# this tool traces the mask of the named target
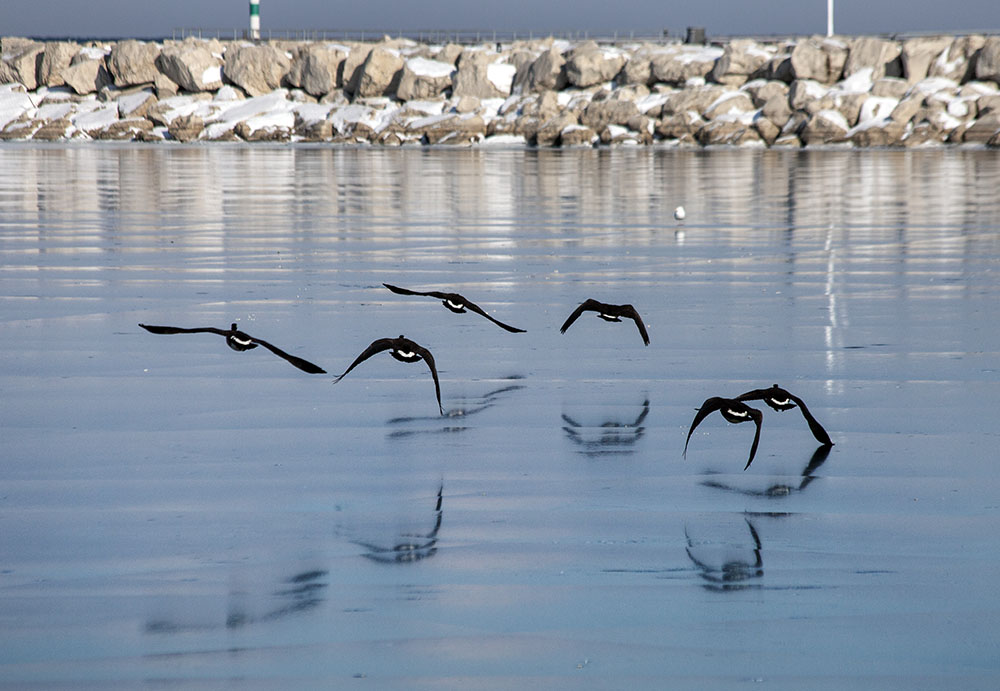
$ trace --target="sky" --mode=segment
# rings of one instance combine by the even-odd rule
[[[578,0],[572,3],[543,0],[511,0],[484,2],[473,0],[436,0],[428,3],[409,0],[372,0],[339,3],[328,0],[259,0],[262,30],[368,30],[381,33],[435,29],[547,33],[588,32],[592,34],[635,33],[649,35],[667,29],[671,35],[683,35],[687,26],[705,27],[707,35],[773,35],[826,33],[826,0],[712,0],[705,2],[658,0]],[[183,27],[242,31],[248,24],[249,0],[172,0],[165,2],[137,0],[1,0],[0,5],[0,36],[107,38],[162,38]],[[960,0],[951,3],[940,0],[835,0],[835,29],[840,35],[986,31],[1000,32],[1000,0]]]

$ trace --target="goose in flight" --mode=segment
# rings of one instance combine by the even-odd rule
[[[441,300],[445,307],[455,313],[464,313],[468,310],[484,317],[501,328],[513,333],[522,333],[526,331],[509,325],[494,318],[477,305],[457,293],[450,293],[435,291],[416,291],[383,283],[386,288],[395,293],[402,295],[425,296],[431,297]]]
[[[560,328],[560,332],[564,333],[578,318],[584,311],[596,311],[598,317],[608,322],[621,322],[623,317],[632,319],[636,324],[645,345],[649,345],[649,337],[640,315],[631,304],[617,305],[606,304],[592,299],[587,299],[575,309]]]
[[[399,338],[383,338],[373,341],[355,360],[347,369],[335,379],[334,383],[338,382],[357,366],[374,355],[387,350],[392,357],[402,362],[414,363],[424,359],[433,377],[440,414],[444,415],[441,399],[438,375],[433,357],[430,351],[400,334]]]
[[[736,424],[752,420],[756,426],[756,431],[750,451],[748,460],[744,470],[748,469],[754,458],[758,445],[762,420],[762,413],[758,410],[751,408],[741,401],[737,400],[718,397],[707,398],[696,414],[688,434],[684,449],[685,457],[688,444],[695,429],[706,417],[715,411],[719,411],[728,422]]]
[[[737,401],[761,400],[775,411],[786,411],[798,407],[817,441],[826,446],[832,446],[833,442],[824,428],[812,415],[803,401],[776,384],[767,389],[759,389],[747,392],[736,397]]]
[[[233,323],[228,330],[211,327],[183,328],[179,327],[150,325],[140,323],[139,326],[152,333],[168,335],[173,334],[200,333],[210,333],[220,335],[224,337],[228,346],[235,351],[246,351],[262,346],[301,370],[311,374],[326,374],[325,370],[316,365],[301,358],[292,355],[261,339],[253,337],[237,328],[237,324]]]

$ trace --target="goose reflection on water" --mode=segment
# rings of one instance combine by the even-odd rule
[[[763,489],[740,488],[714,479],[703,480],[700,484],[704,486],[756,497],[777,498],[786,497],[796,492],[801,492],[816,479],[815,472],[827,459],[833,446],[821,445],[814,451],[802,472],[797,485],[778,482],[774,483]]]
[[[632,454],[635,450],[633,447],[645,434],[644,422],[650,411],[650,402],[647,396],[641,405],[641,409],[633,421],[624,423],[614,419],[609,419],[596,426],[580,424],[576,419],[565,413],[561,417],[566,424],[562,427],[568,438],[579,447],[578,453],[589,457]]]
[[[145,623],[145,633],[156,634],[166,634],[241,628],[260,623],[268,622],[303,613],[317,607],[325,600],[324,593],[329,584],[323,581],[329,572],[323,569],[310,569],[295,574],[281,582],[280,587],[268,595],[268,599],[278,599],[278,605],[256,613],[248,603],[255,595],[243,589],[234,589],[229,594],[229,604],[224,622],[204,624],[171,620],[167,618],[152,618]]]
[[[368,550],[361,555],[374,562],[385,564],[400,564],[413,563],[431,557],[437,553],[438,534],[442,524],[443,482],[438,488],[434,513],[434,521],[431,530],[425,533],[403,533],[393,537],[389,544],[379,544],[373,541],[353,540],[354,544]]]
[[[698,570],[705,589],[718,592],[754,589],[759,589],[763,585],[758,581],[763,575],[762,544],[758,533],[752,522],[744,517],[752,542],[752,546],[743,546],[735,551],[730,547],[721,548],[717,545],[694,540],[685,526],[685,536],[687,543],[686,552],[688,557]],[[722,554],[722,559],[711,559]]]
[[[478,398],[471,404],[463,404],[449,409],[444,412],[444,419],[440,416],[402,416],[389,419],[386,423],[388,426],[427,422],[437,425],[444,422],[443,426],[436,426],[432,429],[396,429],[387,433],[387,439],[399,439],[417,435],[451,433],[460,432],[470,429],[468,425],[456,424],[474,415],[493,407],[503,395],[526,388],[523,384],[510,384],[491,391]],[[524,379],[519,374],[506,378],[510,380]]]

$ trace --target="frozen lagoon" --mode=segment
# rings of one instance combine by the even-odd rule
[[[730,688],[760,682],[771,688],[995,688],[1000,678],[996,569],[1000,564],[1000,482],[996,480],[1000,313],[1000,157],[989,151],[374,150],[297,147],[0,146],[0,342],[0,419],[4,449],[0,463],[0,686],[7,688],[341,688]],[[307,376],[266,352],[234,353],[213,335],[153,336],[136,323],[226,327],[230,322],[337,374],[374,338],[406,334],[435,353],[447,417],[439,417],[427,368],[378,355],[333,387],[330,376]],[[798,413],[766,409],[757,460],[742,472],[753,429],[707,418],[680,455],[696,407],[708,396],[729,396],[777,382],[803,398],[837,443],[824,457]],[[608,324],[586,315],[562,336],[561,321],[586,298],[635,304],[648,326],[652,344],[645,349],[632,324]],[[453,315],[430,299],[395,296],[380,283],[459,292],[527,334],[505,333],[477,315]],[[677,203],[689,211],[683,226],[671,218]]]

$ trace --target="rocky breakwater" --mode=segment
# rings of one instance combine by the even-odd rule
[[[902,41],[870,37],[805,38],[780,42],[734,40],[723,45],[647,44],[617,46],[547,40],[483,46],[429,45],[387,38],[377,43],[185,41],[95,43],[43,42],[7,37],[0,44],[0,138],[7,140],[290,141],[393,145],[418,144],[519,144],[545,146],[643,145],[846,146],[920,146],[951,143],[1000,147],[1000,36],[918,37]]]

